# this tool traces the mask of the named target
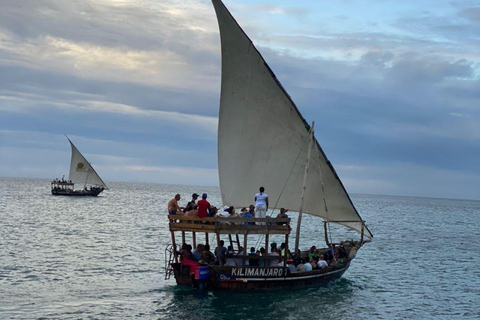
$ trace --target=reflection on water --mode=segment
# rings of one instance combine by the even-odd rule
[[[479,319],[480,272],[479,268],[480,246],[476,245],[480,236],[480,202],[455,200],[357,195],[351,197],[376,238],[362,248],[343,278],[323,286],[267,292],[200,292],[176,286],[174,280],[163,280],[164,247],[171,241],[166,216],[166,203],[178,192],[186,203],[192,193],[208,193],[212,205],[221,206],[218,188],[210,188],[124,183],[110,183],[111,189],[97,198],[55,197],[49,194],[49,180],[0,179],[0,232],[0,319],[121,319],[128,318],[151,319],[320,319],[439,319],[446,318]],[[320,220],[305,215],[302,230],[301,248],[306,249],[313,245],[320,246],[323,242],[323,227]],[[343,229],[332,228],[337,240],[356,236]],[[281,236],[270,241],[282,242]]]

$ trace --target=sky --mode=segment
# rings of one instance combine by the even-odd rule
[[[216,186],[218,182],[216,145],[221,71],[220,42],[215,12],[210,0],[0,0],[0,177],[54,178],[69,174],[70,146],[64,134],[68,135],[105,181],[121,181]],[[480,200],[480,1],[314,0],[225,0],[225,4],[259,50],[308,122],[315,121],[316,137],[350,193],[435,197]]]

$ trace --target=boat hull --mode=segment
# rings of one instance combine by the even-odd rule
[[[189,286],[214,290],[274,290],[312,286],[325,284],[340,278],[350,266],[350,261],[335,268],[329,268],[329,270],[315,270],[307,272],[297,272],[291,273],[285,268],[280,267],[276,268],[248,267],[228,267],[210,266],[211,275],[208,279],[202,280],[197,280],[193,274],[189,276],[189,267],[178,264],[173,264],[175,278],[178,285]]]
[[[94,197],[98,196],[102,191],[103,193],[103,187],[99,189],[83,191],[60,190],[52,190],[52,195],[61,196],[77,196],[81,197],[90,196]]]

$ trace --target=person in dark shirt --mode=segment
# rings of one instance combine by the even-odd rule
[[[227,250],[224,246],[224,241],[222,240],[220,240],[220,246],[215,249],[215,250],[216,263],[220,264],[220,261],[222,261],[224,265],[225,261],[225,258],[227,254]]]
[[[197,197],[198,199],[198,194],[194,193],[192,195],[192,200],[189,202],[187,204],[184,210],[184,213],[189,211],[193,210],[194,207],[196,203]]]
[[[259,260],[257,259],[249,259],[249,266],[259,266]],[[251,247],[250,250],[249,256],[259,257],[258,256],[258,254],[257,256],[256,251],[254,247]]]

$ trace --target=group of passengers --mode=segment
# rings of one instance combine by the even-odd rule
[[[220,211],[215,207],[210,204],[207,200],[208,195],[205,193],[202,194],[202,199],[197,202],[199,195],[195,193],[192,194],[192,198],[185,207],[180,207],[179,202],[181,198],[180,194],[176,194],[174,198],[169,201],[167,206],[169,215],[180,215],[203,218],[208,217],[233,218],[265,218],[268,207],[268,195],[264,192],[265,190],[262,186],[259,193],[255,194],[254,201],[255,199],[255,205],[251,204],[248,208],[243,207],[238,214],[233,206],[224,206],[222,211]],[[281,208],[277,218],[288,218],[287,209]],[[251,225],[256,224],[253,222],[249,222],[246,224]]]
[[[284,242],[279,249],[274,241],[270,246],[270,254],[263,247],[257,250],[252,246],[248,255],[244,255],[244,248],[240,246],[236,254],[232,246],[225,247],[225,243],[222,239],[219,246],[215,248],[214,253],[211,252],[209,245],[198,244],[192,253],[192,246],[188,244],[183,244],[180,254],[180,260],[183,265],[190,267],[190,272],[194,271],[196,267],[210,265],[222,265],[236,267],[248,266],[269,267],[287,267],[290,272],[305,272],[320,269],[324,270],[330,266],[343,264],[346,260],[347,254],[344,248],[333,245],[327,251],[322,254],[315,246],[311,247],[307,255],[302,255],[299,249],[296,255],[291,255],[290,250],[287,250]]]

